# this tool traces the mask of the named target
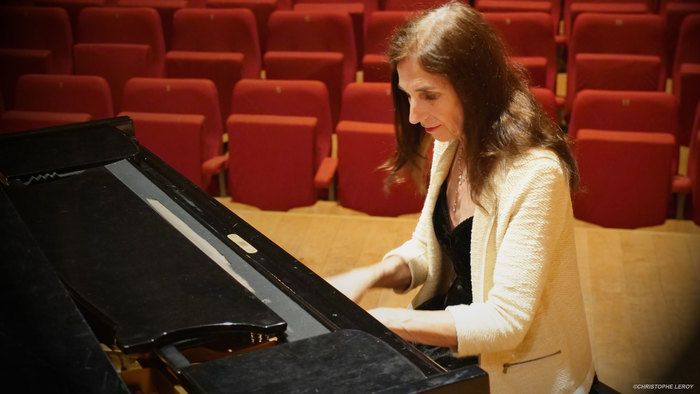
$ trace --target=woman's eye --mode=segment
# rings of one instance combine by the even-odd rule
[[[425,100],[429,101],[433,101],[437,99],[438,97],[437,95],[433,94],[426,94],[424,97]]]

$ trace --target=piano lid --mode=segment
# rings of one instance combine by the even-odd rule
[[[66,285],[85,309],[113,330],[117,344],[126,352],[138,352],[178,341],[251,332],[276,335],[285,331],[286,323],[232,277],[224,274],[216,263],[157,212],[146,204],[104,167],[97,167],[46,182],[25,185],[15,182],[8,192],[16,208]]]
[[[139,149],[131,131],[131,120],[127,117],[119,117],[106,120],[16,133],[0,135],[0,173],[7,178],[15,178],[72,171],[112,162],[136,155]]]

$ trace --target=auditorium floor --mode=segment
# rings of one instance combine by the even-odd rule
[[[700,366],[687,364],[686,351],[697,351],[697,333],[700,329],[700,228],[689,221],[668,220],[665,225],[633,230],[607,229],[578,221],[575,230],[581,280],[596,371],[601,381],[624,393],[632,393],[634,384],[651,383],[693,383],[700,388]],[[323,278],[349,269],[378,261],[386,251],[400,244],[409,237],[416,223],[417,215],[395,218],[372,217],[340,207],[334,202],[322,201],[313,206],[285,212],[263,211],[221,198],[221,202]],[[388,290],[373,290],[359,302],[364,308],[407,305],[413,294],[399,296]]]

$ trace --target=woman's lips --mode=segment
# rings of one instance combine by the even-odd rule
[[[438,126],[430,127],[424,127],[424,128],[427,133],[431,133],[435,131],[439,126],[438,124]]]

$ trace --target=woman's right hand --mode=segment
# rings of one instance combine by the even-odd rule
[[[333,286],[342,293],[355,302],[358,302],[364,293],[372,287],[386,287],[403,290],[407,288],[411,281],[411,275],[408,266],[397,256],[390,256],[382,261],[373,265],[354,269],[345,273],[325,279]]]
[[[352,300],[357,303],[365,292],[371,288],[377,281],[376,265],[358,268],[326,279],[327,281],[339,291]]]

